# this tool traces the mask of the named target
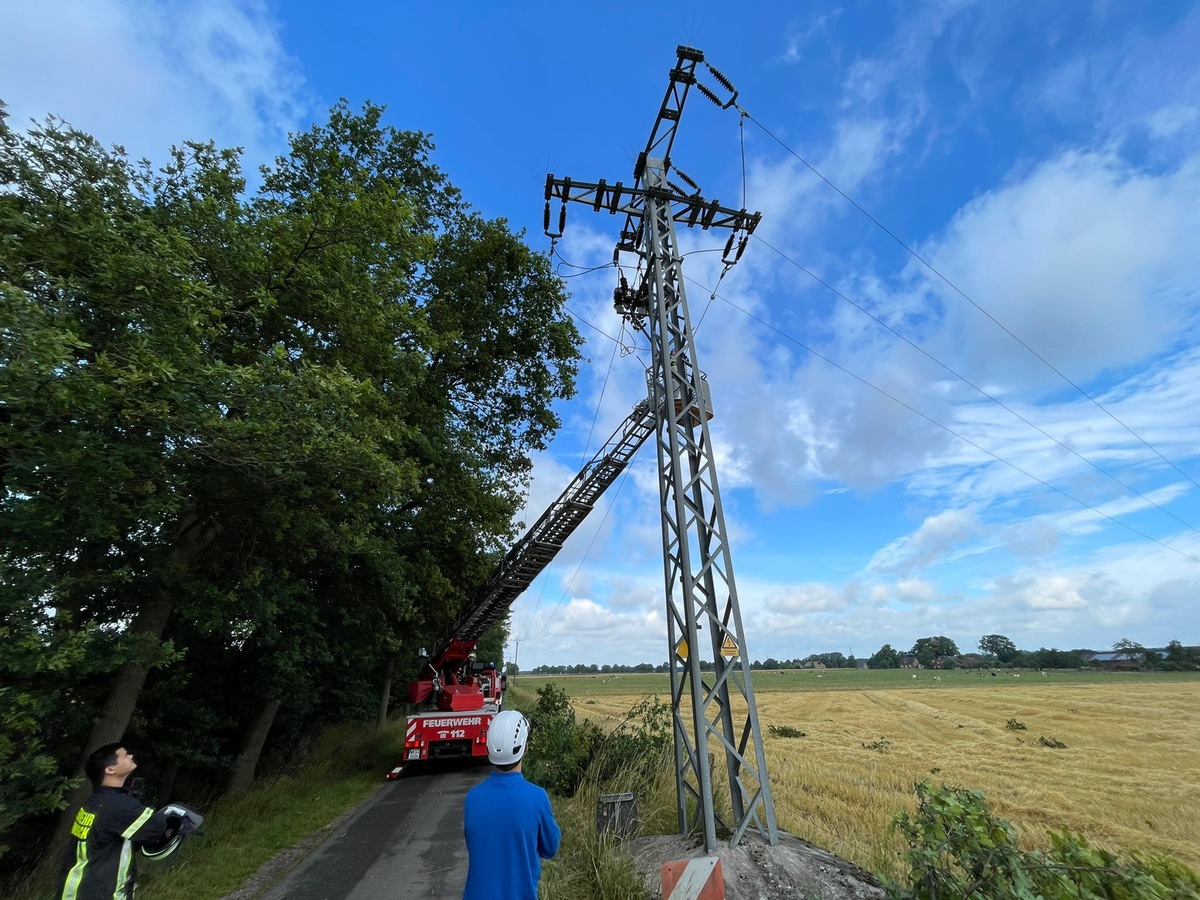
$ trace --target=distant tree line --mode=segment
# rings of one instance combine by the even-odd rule
[[[642,663],[634,665],[614,664],[590,664],[540,665],[530,670],[530,674],[547,676],[581,674],[669,673],[669,664],[664,662],[658,664]],[[811,655],[802,659],[778,660],[771,658],[762,661],[756,660],[750,664],[753,670],[769,670],[810,668],[819,663],[828,668],[854,668],[858,665],[855,657],[836,652]],[[702,660],[700,666],[702,671],[712,671],[715,665],[709,660]]]
[[[385,126],[377,105],[355,113],[342,102],[322,124],[290,137],[290,146],[247,191],[238,151],[188,142],[157,172],[55,119],[22,132],[9,127],[0,105],[0,771],[0,865],[38,857],[54,814],[80,799],[80,761],[98,745],[118,740],[134,748],[156,799],[245,787],[262,759],[299,753],[328,722],[385,719],[392,685],[401,683],[420,646],[442,639],[509,541],[531,462],[558,424],[551,404],[573,393],[580,338],[565,308],[563,284],[506,224],[474,212],[431,160],[426,136]],[[479,650],[499,662],[504,636],[500,629]]]
[[[1036,650],[1021,650],[1006,635],[991,634],[980,637],[977,654],[962,654],[953,640],[944,636],[922,637],[907,651],[898,651],[886,643],[867,660],[867,668],[884,669],[915,665],[924,668],[977,668],[998,666],[1030,669],[1081,668],[1092,664],[1094,651],[1086,649],[1061,650],[1056,648],[1040,648]],[[1162,649],[1149,649],[1126,638],[1114,643],[1112,648],[1117,660],[1127,660],[1144,670],[1200,670],[1200,649],[1186,647],[1176,639]]]
[[[1123,638],[1114,644],[1112,649],[1136,662],[1141,669],[1159,671],[1191,671],[1200,669],[1200,647],[1187,647],[1177,640],[1171,640],[1165,648],[1147,648],[1136,642]]]
[[[978,654],[962,654],[954,641],[946,636],[921,637],[908,651],[899,651],[886,643],[864,663],[871,669],[893,669],[908,666],[926,668],[983,668],[996,666],[1039,669],[1079,668],[1089,665],[1088,650],[1062,650],[1049,648],[1022,652],[1007,636],[994,634],[980,638]],[[1188,648],[1175,639],[1164,649],[1148,649],[1124,638],[1113,645],[1113,650],[1136,663],[1141,670],[1200,670],[1200,648]],[[666,673],[670,667],[666,662],[657,664],[641,663],[636,665],[606,664],[540,665],[530,670],[531,674],[544,676],[582,674]],[[828,668],[858,668],[859,662],[854,655],[832,652],[810,655],[803,658],[754,660],[751,665],[752,670],[772,670],[814,668],[818,665]],[[700,661],[702,671],[711,671],[714,665],[709,661]],[[510,663],[510,672],[515,673],[515,666]]]

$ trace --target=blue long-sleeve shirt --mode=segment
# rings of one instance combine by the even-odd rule
[[[559,849],[561,832],[553,816],[548,796],[543,789],[526,781],[520,772],[494,772],[467,793],[464,803],[464,828],[469,855],[469,865],[463,900],[536,900],[541,871],[541,859],[551,859]]]

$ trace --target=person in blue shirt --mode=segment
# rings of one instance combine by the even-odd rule
[[[464,830],[470,860],[463,900],[536,900],[541,872],[541,860],[554,857],[559,849],[561,833],[553,815],[548,795],[545,790],[524,780],[521,768],[529,738],[529,722],[518,711],[501,711],[491,722],[487,736],[488,758],[496,768],[486,779],[468,792],[464,802]]]

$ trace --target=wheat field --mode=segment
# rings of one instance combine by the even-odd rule
[[[755,672],[755,687],[778,826],[879,874],[897,874],[902,846],[887,826],[901,807],[912,805],[913,783],[924,779],[983,792],[997,815],[1013,823],[1025,847],[1049,846],[1048,831],[1068,829],[1116,852],[1166,853],[1200,870],[1200,677],[1029,672],[982,679],[969,672],[946,672],[934,683],[931,673],[860,673],[838,669],[824,673]],[[644,695],[668,696],[665,675],[547,678],[569,692],[580,717],[611,724]],[[770,726],[789,726],[805,736],[787,738],[771,735]]]

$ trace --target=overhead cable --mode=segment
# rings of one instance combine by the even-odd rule
[[[1007,334],[1023,348],[1120,426],[1145,447],[1196,487],[1200,487],[1200,483],[1154,447],[1122,420],[1103,405],[1081,386],[1071,379],[952,282],[938,269],[833,182],[754,117],[739,106],[740,114],[754,123],[767,135],[881,230],[929,271]]]

